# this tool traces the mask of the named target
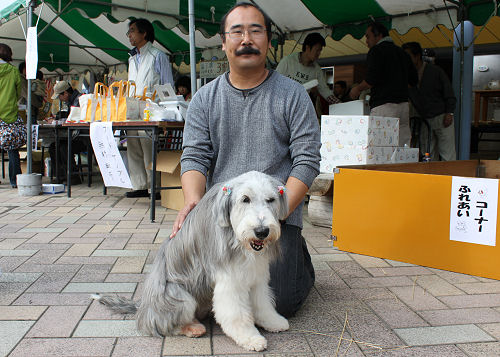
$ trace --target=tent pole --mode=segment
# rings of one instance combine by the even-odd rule
[[[32,95],[31,88],[32,80],[27,78],[27,106],[26,110],[27,114],[27,141],[26,145],[27,149],[27,173],[30,174],[32,173],[32,112]],[[28,6],[27,17],[26,31],[28,31],[28,28],[32,26],[33,2],[33,0],[29,0]]]
[[[197,91],[196,83],[196,66],[195,43],[195,28],[194,5],[194,0],[189,0],[188,4],[189,26],[189,38],[190,58],[190,62],[191,84],[191,92],[193,96]]]

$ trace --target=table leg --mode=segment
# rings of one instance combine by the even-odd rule
[[[72,164],[71,166],[72,156],[71,154],[72,150],[72,133],[70,128],[68,128],[68,132],[67,145],[68,149],[67,158],[67,197],[70,198],[71,196],[71,176]]]
[[[59,172],[59,156],[60,144],[59,131],[56,127],[55,130],[55,161],[56,162],[52,163],[52,167],[51,170],[55,170],[56,173],[55,176],[57,183],[62,183],[63,178],[60,177]],[[52,174],[51,177],[52,179]]]
[[[157,152],[157,148],[158,128],[153,126],[152,133],[152,162],[151,185],[151,205],[150,214],[152,224],[155,220],[155,211],[156,189],[156,170]]]

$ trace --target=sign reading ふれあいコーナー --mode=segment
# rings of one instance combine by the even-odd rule
[[[498,204],[498,188],[499,180],[495,179],[456,177],[452,177],[452,183],[450,217],[450,240],[471,243],[493,246],[497,245],[496,244],[497,208]]]

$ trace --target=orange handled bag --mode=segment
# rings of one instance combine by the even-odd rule
[[[135,83],[127,81],[120,81],[117,95],[111,97],[112,117],[114,121],[138,120],[141,119],[139,109],[139,103],[138,99],[134,97],[136,86],[135,88]],[[133,93],[131,96],[131,88],[134,87]]]
[[[103,84],[104,83],[97,82],[94,87],[94,91],[88,99],[86,115],[86,122],[105,121],[107,120],[106,103],[105,99],[108,93],[108,87]]]

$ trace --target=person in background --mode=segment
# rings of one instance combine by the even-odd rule
[[[43,74],[41,71],[37,71],[37,75],[35,80],[32,80],[31,88],[32,94],[31,99],[33,124],[36,124],[38,117],[38,113],[39,109],[43,107],[44,102],[44,98],[46,94],[45,86],[45,82],[43,80]],[[21,62],[18,67],[21,77],[21,96],[18,104],[27,105],[27,90],[26,67],[26,62]]]
[[[327,84],[326,77],[317,61],[321,53],[324,46],[326,46],[326,41],[320,33],[310,33],[305,37],[302,47],[302,52],[293,53],[281,59],[276,69],[277,72],[294,80],[302,84],[316,79],[318,82],[318,86],[311,89],[309,92],[315,96],[320,95],[329,104],[339,103],[339,101],[333,94]]]
[[[61,108],[65,106],[69,109],[66,111],[61,110],[56,116],[57,119],[64,119],[68,117],[71,111],[72,107],[79,107],[79,98],[82,94],[78,90],[73,88],[68,81],[57,81],[54,87],[54,93],[51,98],[52,100],[59,99],[61,103]],[[67,179],[67,164],[68,160],[67,153],[67,138],[60,138],[59,147],[59,151],[57,157],[57,163],[58,171],[55,175],[57,184],[63,182]],[[75,154],[81,153],[86,150],[86,141],[80,138],[72,139],[72,167],[71,184],[74,185],[81,184],[81,179],[78,174],[74,174],[77,170],[76,162],[74,158]],[[56,167],[56,161],[55,142],[52,142],[49,146],[49,152],[52,164],[52,168]]]
[[[367,55],[367,73],[365,79],[358,85],[351,89],[350,94],[351,99],[357,99],[362,91],[370,88],[370,115],[377,116],[394,117],[399,118],[399,146],[410,145],[411,135],[409,120],[409,105],[408,101],[409,93],[408,86],[417,86],[418,80],[417,72],[408,54],[402,49],[394,44],[389,35],[387,28],[382,23],[374,22],[368,25],[365,35],[369,51]]]
[[[175,83],[176,94],[179,95],[183,95],[183,96],[186,101],[190,101],[191,99],[191,81],[190,77],[186,76],[181,76],[183,77],[178,78],[176,82]]]
[[[170,83],[173,87],[174,85],[171,66],[168,58],[165,53],[153,46],[155,35],[153,25],[147,19],[134,19],[129,24],[129,29],[127,32],[128,39],[133,48],[130,52],[128,78],[129,81],[135,81],[137,93],[142,95],[145,88],[148,93],[154,93],[154,85]],[[126,192],[126,197],[149,197],[148,188],[151,181],[151,170],[149,170],[152,160],[152,155],[151,140],[145,137],[144,131],[127,130],[129,136],[135,136],[140,135],[144,137],[139,138],[127,137],[127,156],[129,167],[130,178],[133,187],[133,191]],[[158,191],[156,199],[160,199],[160,195]]]
[[[346,81],[340,80],[334,83],[333,91],[336,98],[337,98],[342,102],[347,102],[352,100],[349,95],[349,92]]]
[[[26,142],[27,136],[26,126],[18,114],[18,103],[21,93],[21,78],[18,69],[9,63],[12,61],[12,49],[7,45],[0,42],[0,148],[8,152],[9,164],[9,180],[12,188],[17,188],[17,175],[21,173],[19,150]]]
[[[303,86],[265,67],[268,50],[271,46],[271,21],[254,3],[242,2],[231,8],[221,20],[221,36],[224,50],[228,59],[230,71],[221,75],[197,91],[189,105],[183,139],[183,153],[181,159],[181,179],[185,201],[185,205],[175,220],[171,237],[177,233],[188,213],[195,207],[206,191],[216,184],[253,170],[261,171],[285,183],[289,200],[289,216],[282,222],[279,242],[283,258],[270,266],[270,285],[275,294],[277,311],[285,317],[293,316],[304,302],[314,282],[315,276],[307,246],[302,234],[302,211],[305,194],[319,172],[320,130],[313,106]]]
[[[417,42],[403,43],[402,47],[410,56],[418,72],[418,86],[410,92],[416,96],[414,105],[419,117],[428,120],[431,130],[431,137],[430,150],[431,160],[436,161],[440,159],[444,161],[456,160],[454,114],[456,99],[450,82],[445,72],[439,67],[430,63],[424,62],[422,58],[423,51],[421,45]],[[426,126],[422,124],[420,136],[420,148],[428,148],[428,131]]]

